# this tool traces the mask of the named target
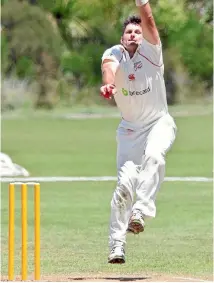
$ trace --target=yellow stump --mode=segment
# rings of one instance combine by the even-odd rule
[[[22,252],[22,268],[21,272],[22,280],[27,280],[27,186],[26,184],[22,184],[21,187],[21,195],[22,209],[21,207],[22,213]]]
[[[15,189],[14,184],[10,184],[9,187],[9,239],[8,261],[8,277],[9,281],[15,280],[14,279],[14,240],[15,232],[14,234],[15,216],[14,212],[15,206],[15,201],[14,203],[15,197]]]
[[[21,277],[22,281],[27,281],[27,243],[28,239],[27,232],[28,227],[27,226],[28,219],[27,212],[27,189],[28,191],[27,185],[34,185],[34,218],[35,248],[35,252],[34,256],[35,260],[35,268],[34,266],[35,272],[34,279],[38,281],[40,280],[40,184],[31,182],[27,183],[16,182],[18,183],[10,183],[9,188],[9,231],[8,238],[9,236],[8,243],[8,280],[10,281],[14,280],[14,267],[15,235],[14,230],[15,232],[15,185],[21,185],[21,216],[22,238],[22,249],[21,272]]]
[[[34,187],[34,206],[35,228],[35,267],[35,280],[40,280],[40,186],[39,184],[35,184]]]

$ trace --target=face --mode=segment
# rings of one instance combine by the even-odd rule
[[[124,31],[124,33],[121,39],[121,43],[128,51],[132,51],[137,49],[138,45],[142,42],[143,37],[142,33],[142,29],[140,25],[136,24],[133,24],[131,23],[127,25]]]

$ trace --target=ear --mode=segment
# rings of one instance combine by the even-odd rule
[[[123,37],[121,35],[120,43],[123,45]]]

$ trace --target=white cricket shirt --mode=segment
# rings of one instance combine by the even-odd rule
[[[166,92],[164,78],[163,79],[164,69],[162,51],[162,45],[153,45],[144,39],[143,39],[142,44],[138,46],[137,50],[132,58],[129,57],[129,54],[122,45],[116,45],[106,50],[102,57],[102,62],[106,59],[111,59],[116,62],[118,62],[118,66],[115,77],[115,82],[117,93],[113,96],[121,113],[123,126],[131,128],[143,127],[152,123],[164,115],[168,113],[168,109],[166,97]]]

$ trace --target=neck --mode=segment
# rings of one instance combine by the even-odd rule
[[[134,55],[136,51],[137,50],[130,50],[132,51],[128,51],[129,55],[129,56],[131,59]]]
[[[128,49],[124,46],[128,53],[129,53],[129,57],[132,58],[134,55],[138,47],[138,46],[133,47],[135,48],[130,48]]]

